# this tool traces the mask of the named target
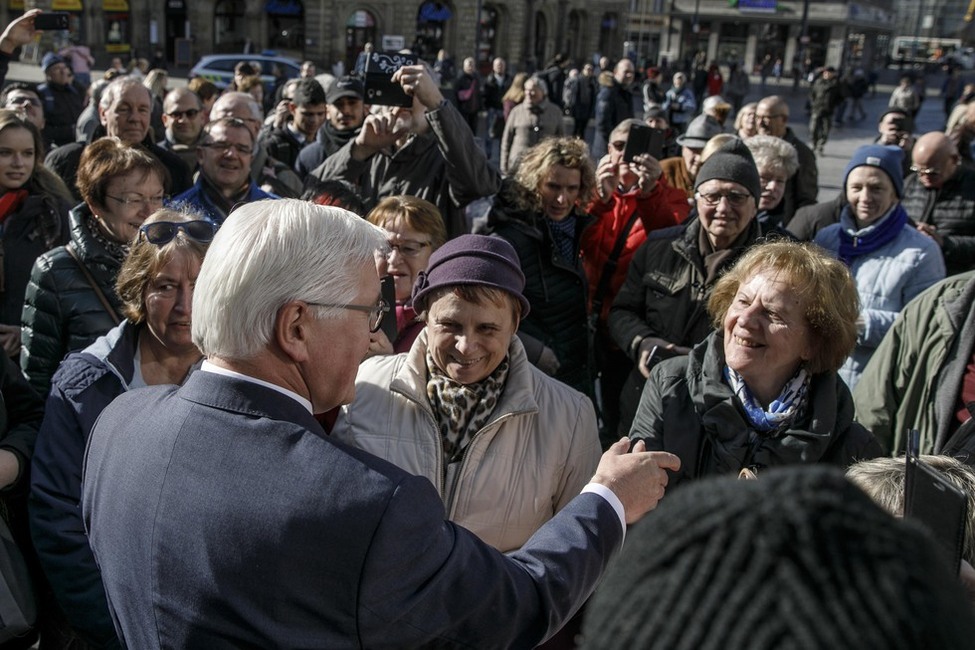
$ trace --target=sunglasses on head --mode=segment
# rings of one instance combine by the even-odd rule
[[[141,226],[140,231],[150,243],[161,247],[173,240],[181,230],[188,238],[200,243],[208,243],[212,241],[216,231],[216,227],[213,223],[203,220],[196,220],[185,222],[170,222],[160,221]]]

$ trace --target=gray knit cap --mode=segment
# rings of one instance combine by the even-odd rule
[[[708,157],[701,167],[696,178],[694,187],[695,191],[705,182],[714,179],[735,182],[743,186],[755,199],[757,205],[761,196],[761,183],[758,170],[751,152],[741,139],[735,137],[724,144]]]

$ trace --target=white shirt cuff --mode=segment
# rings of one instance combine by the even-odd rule
[[[598,495],[605,499],[613,508],[619,519],[625,540],[626,527],[625,512],[622,503],[612,490],[602,484],[594,483],[588,483],[581,491],[581,493],[593,493]]]

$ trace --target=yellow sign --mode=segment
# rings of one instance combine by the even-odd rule
[[[105,49],[106,52],[115,53],[126,53],[131,51],[131,45],[126,43],[127,44],[106,44]]]
[[[127,0],[103,0],[103,10],[106,12],[126,12],[130,10]]]
[[[51,8],[52,11],[77,11],[79,12],[83,10],[81,0],[53,0]]]
[[[9,9],[13,10],[17,10],[21,11],[24,10],[24,0],[9,0]]]

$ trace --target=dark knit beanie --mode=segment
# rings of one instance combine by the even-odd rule
[[[518,256],[509,242],[497,237],[470,234],[460,236],[449,241],[432,254],[426,270],[419,273],[412,291],[412,305],[417,314],[427,309],[426,299],[432,291],[442,287],[457,285],[479,285],[503,290],[508,292],[518,299],[522,307],[522,317],[528,314],[530,306],[523,294],[525,279]]]
[[[972,647],[975,632],[971,604],[934,540],[917,523],[896,519],[878,507],[835,467],[810,465],[768,470],[749,482],[726,477],[701,480],[668,493],[657,509],[628,531],[624,548],[612,565],[589,603],[583,628],[585,650],[629,648],[716,650],[914,648],[962,649]]]
[[[701,166],[695,181],[694,187],[695,191],[705,182],[713,179],[735,182],[743,186],[755,199],[757,205],[761,196],[761,183],[759,173],[751,152],[741,139],[735,137],[724,144],[708,157]]]
[[[855,151],[845,170],[843,186],[845,190],[848,177],[853,169],[862,166],[871,166],[878,167],[886,173],[892,182],[898,198],[902,197],[903,191],[903,171],[902,167],[904,154],[902,148],[892,145],[883,145],[871,144],[861,146]]]

